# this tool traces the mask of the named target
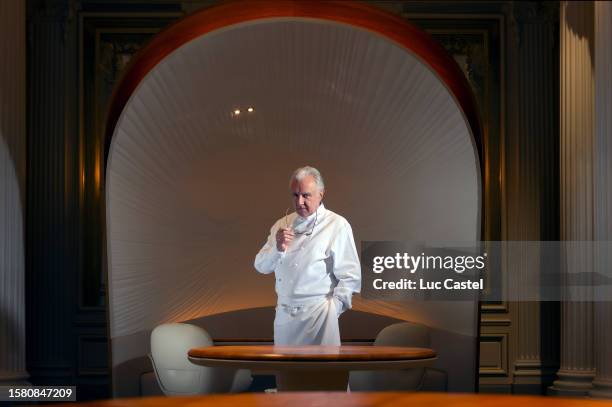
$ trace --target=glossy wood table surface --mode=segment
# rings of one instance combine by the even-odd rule
[[[85,403],[85,405],[93,407],[122,407],[126,406],[143,407],[168,407],[172,406],[191,407],[228,407],[232,406],[259,407],[285,407],[290,406],[319,407],[323,406],[346,407],[489,407],[612,407],[612,401],[561,398],[553,396],[530,396],[469,394],[390,392],[356,392],[350,393],[328,392],[308,392],[304,393],[282,393],[274,394],[248,393],[232,395],[217,395],[194,397],[156,397],[136,399],[122,399]],[[73,406],[76,404],[67,404],[64,406]]]
[[[349,372],[353,370],[387,370],[425,367],[433,364],[437,357],[433,350],[425,348],[373,346],[289,346],[256,345],[252,346],[214,346],[192,349],[188,352],[189,360],[193,363],[210,367],[221,367],[249,369],[253,371],[267,371],[277,373],[277,386],[280,391],[339,391],[347,389]]]
[[[253,346],[213,346],[191,349],[188,354],[193,358],[199,358],[237,360],[280,361],[382,361],[407,360],[417,360],[435,358],[436,354],[432,349],[409,347],[352,345],[354,346],[288,346],[257,345]]]

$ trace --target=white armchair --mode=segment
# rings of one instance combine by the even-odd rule
[[[187,395],[243,391],[248,388],[252,380],[250,371],[242,369],[238,370],[219,368],[212,368],[196,365],[190,362],[187,354],[190,349],[195,347],[212,346],[213,342],[210,336],[203,328],[193,325],[181,323],[171,323],[158,326],[151,332],[151,352],[150,357],[158,384],[166,396],[182,396]]]
[[[350,387],[352,391],[447,391],[447,373],[441,370],[432,368],[412,368],[396,371],[354,371],[350,373]],[[430,335],[429,328],[423,325],[410,322],[391,324],[380,331],[375,340],[374,346],[395,346],[430,347]]]

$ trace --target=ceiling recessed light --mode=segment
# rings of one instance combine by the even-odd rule
[[[252,107],[250,107],[246,110],[249,112],[253,112],[254,110],[254,108]]]
[[[238,115],[242,112],[238,109],[237,109],[233,111],[233,112],[234,115]]]

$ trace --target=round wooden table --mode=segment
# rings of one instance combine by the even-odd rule
[[[429,366],[438,358],[433,350],[425,348],[374,346],[215,346],[191,349],[188,354],[190,361],[196,364],[212,367],[224,367],[249,369],[253,371],[274,371],[277,375],[277,386],[280,391],[320,390],[346,391],[350,370],[404,369]]]

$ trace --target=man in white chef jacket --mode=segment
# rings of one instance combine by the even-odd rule
[[[265,244],[256,256],[254,266],[262,274],[275,273],[276,281],[275,289],[278,297],[274,327],[274,345],[340,345],[338,318],[342,312],[351,308],[352,293],[361,291],[361,269],[351,227],[345,218],[325,208],[322,202],[325,190],[323,178],[317,169],[307,166],[295,170],[289,182],[295,211],[276,221]]]

